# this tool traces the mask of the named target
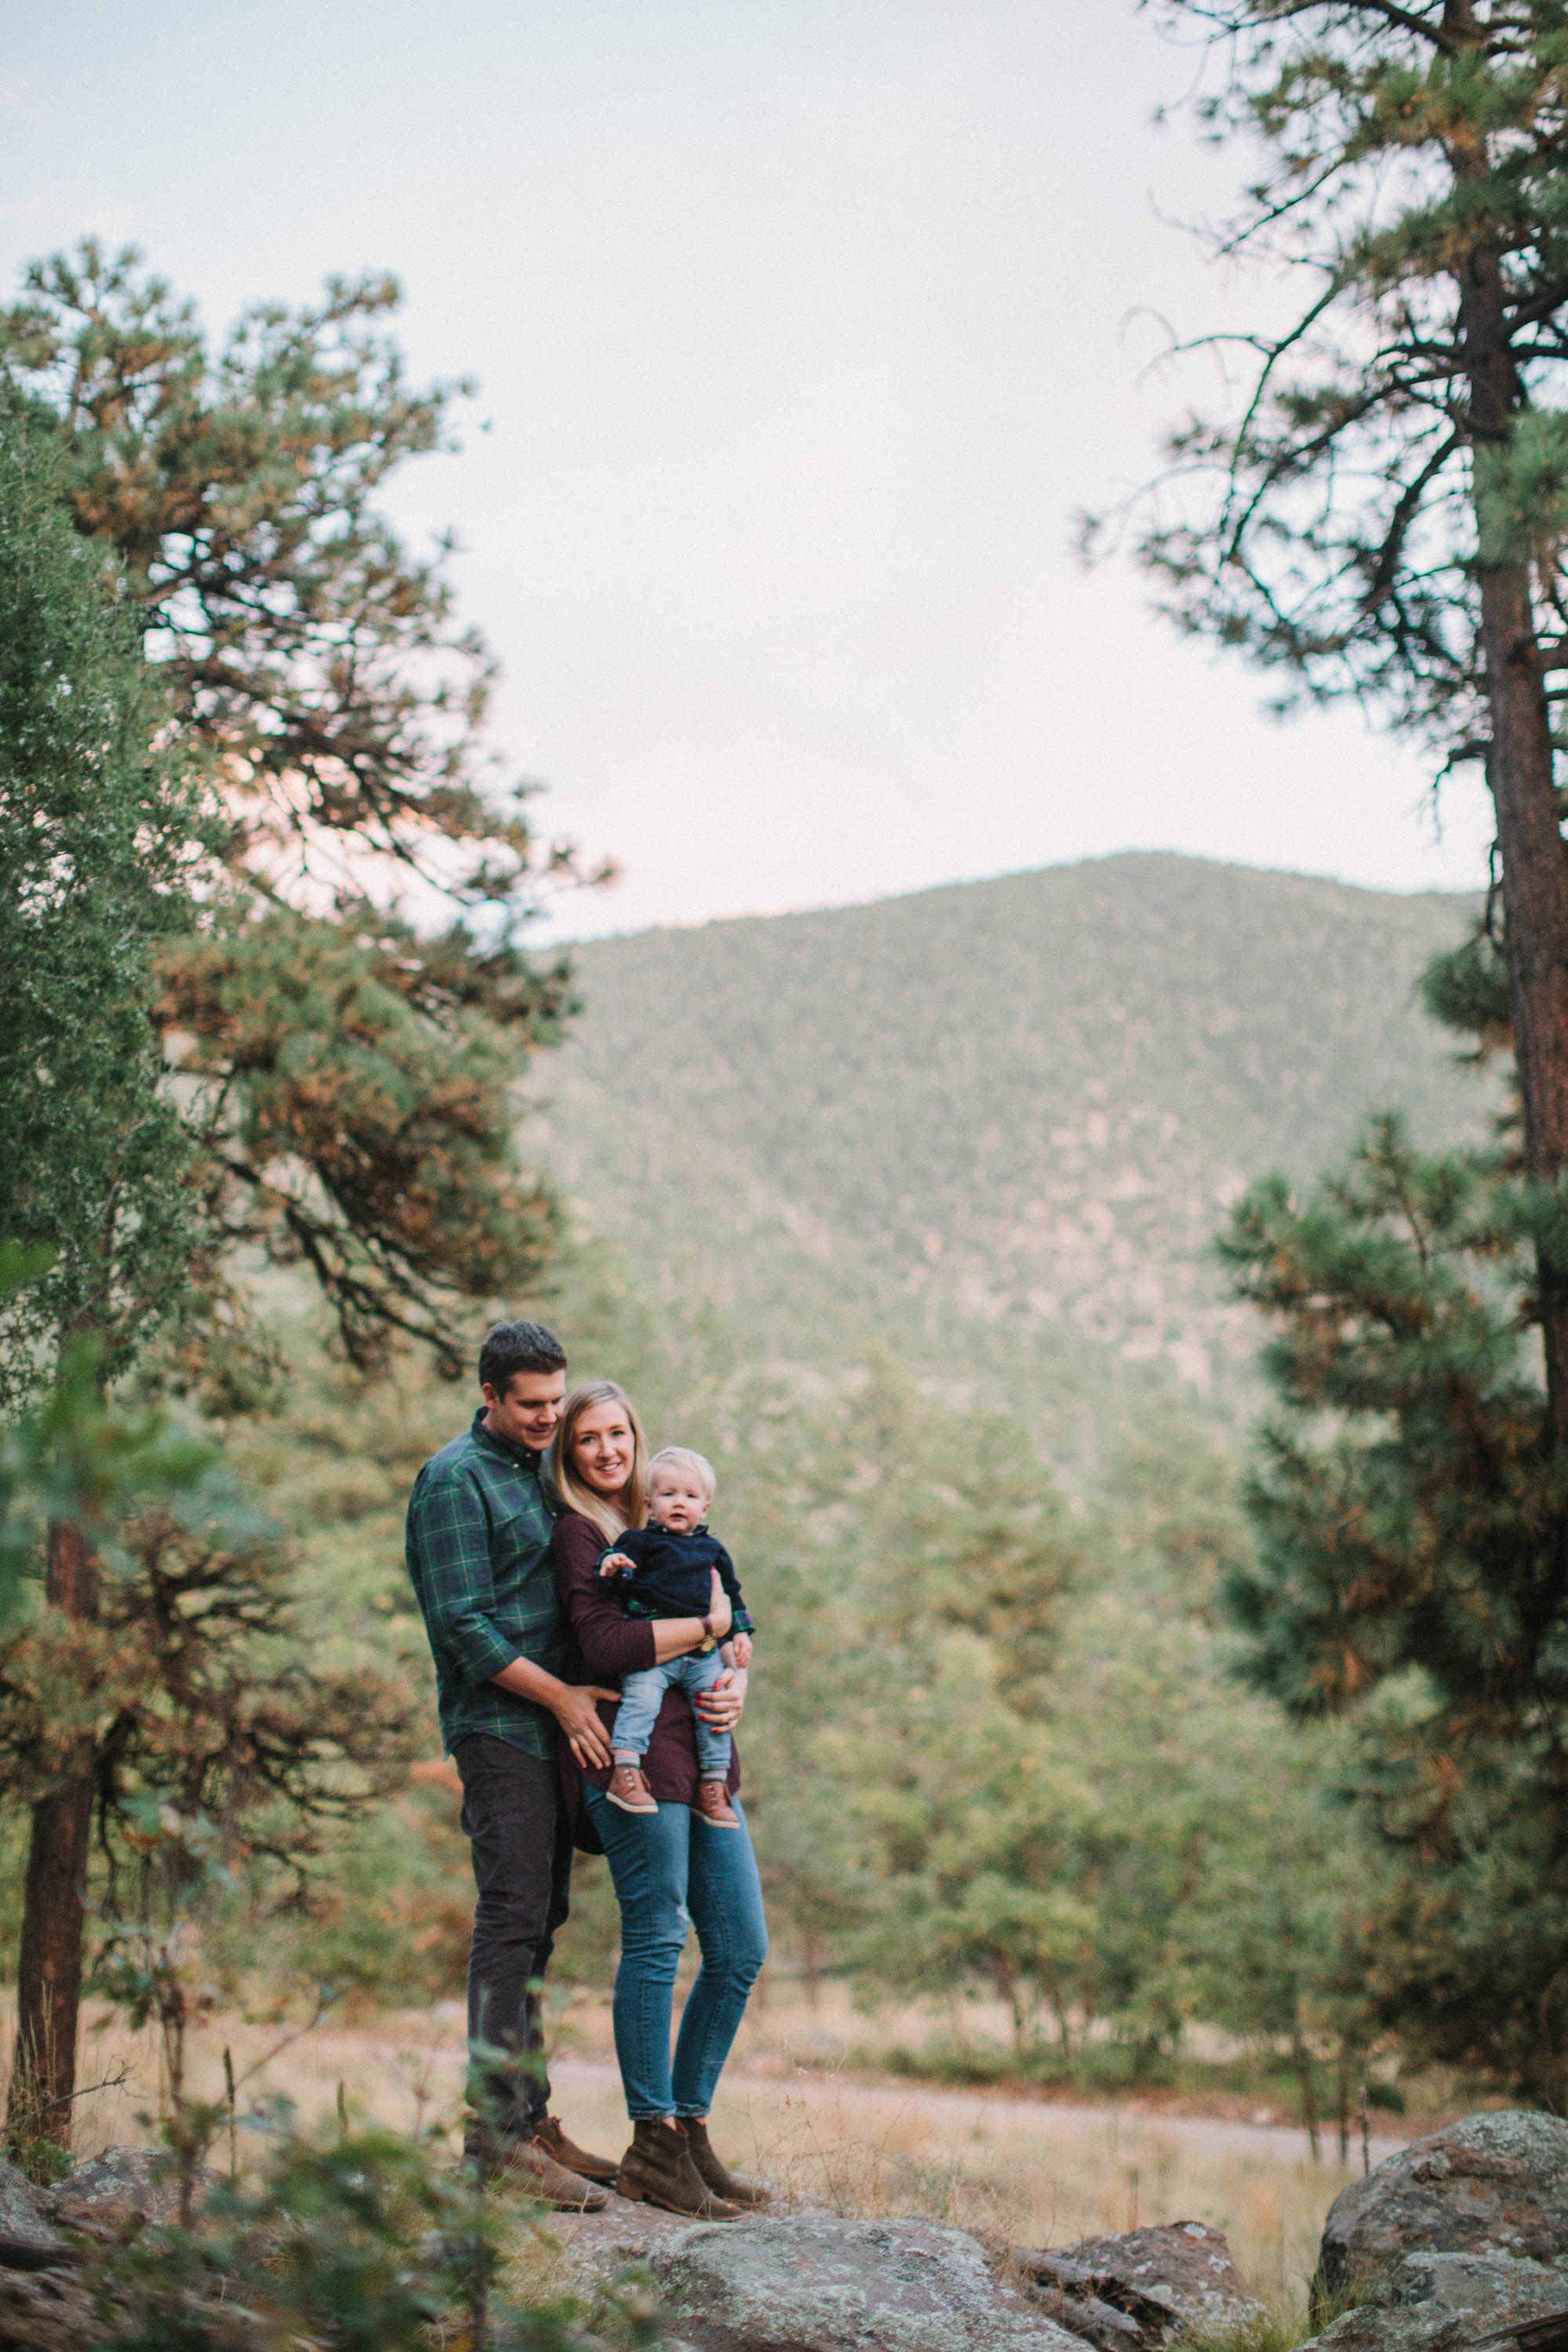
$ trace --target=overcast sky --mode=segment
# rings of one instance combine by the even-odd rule
[[[1344,710],[1281,728],[1262,715],[1259,677],[1171,635],[1124,565],[1085,576],[1071,553],[1071,518],[1147,473],[1158,425],[1204,383],[1148,372],[1165,316],[1184,331],[1243,319],[1279,292],[1209,270],[1176,220],[1219,210],[1241,167],[1152,120],[1194,69],[1127,0],[68,0],[12,19],[4,105],[0,269],[89,233],[136,243],[219,324],[253,299],[308,299],[327,273],[390,268],[405,282],[405,339],[417,370],[480,379],[462,455],[421,462],[396,502],[412,534],[457,526],[464,603],[504,661],[496,738],[513,766],[549,783],[541,821],[625,866],[616,890],[561,910],[569,933],[840,902],[1131,847],[1166,847],[1403,889],[1473,884],[1489,835],[1478,784],[1451,786],[1435,837],[1419,764]]]

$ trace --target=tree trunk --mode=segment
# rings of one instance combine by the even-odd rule
[[[85,1895],[94,1784],[90,1753],[80,1770],[33,1807],[17,1979],[17,2026],[6,2119],[6,2139],[15,2147],[41,2139],[69,2148],[85,1924]],[[57,1521],[49,1530],[47,1599],[70,1618],[89,1619],[96,1607],[97,1570],[91,1549],[78,1527]]]
[[[1336,2084],[1336,2118],[1338,2134],[1339,2161],[1342,2168],[1348,2168],[1351,2133],[1350,2084],[1351,2059],[1348,2048],[1342,2039],[1338,2060]]]
[[[1526,572],[1513,566],[1482,573],[1482,639],[1493,730],[1489,769],[1500,852],[1513,1034],[1523,1117],[1524,1161],[1529,1174],[1550,1182],[1568,1168],[1568,864],[1554,803],[1551,734]],[[1568,1448],[1568,1272],[1543,1252],[1539,1256],[1539,1304],[1554,1450]]]
[[[1297,2026],[1291,2030],[1291,2054],[1301,2093],[1303,2120],[1309,2139],[1311,2162],[1316,2166],[1321,2162],[1316,2086],[1311,2055]]]
[[[1568,1166],[1568,862],[1554,802],[1552,729],[1527,562],[1512,559],[1480,570],[1480,648],[1490,721],[1487,775],[1495,807],[1501,864],[1512,1025],[1523,1119],[1523,1156],[1528,1174],[1552,1182]],[[1511,347],[1501,257],[1495,247],[1473,249],[1458,276],[1460,328],[1469,396],[1470,443],[1477,456],[1506,446],[1523,400]],[[1568,1449],[1568,1270],[1538,1253],[1538,1290],[1553,1450]],[[1491,166],[1482,133],[1462,124],[1454,133],[1449,156],[1458,183],[1484,180]],[[1470,0],[1446,0],[1444,28],[1457,47],[1479,47],[1484,37]]]

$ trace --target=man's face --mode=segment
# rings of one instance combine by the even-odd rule
[[[512,1374],[503,1397],[488,1382],[481,1390],[487,1408],[486,1425],[497,1435],[531,1451],[542,1452],[547,1449],[558,1423],[565,1391],[565,1371],[558,1370],[552,1372],[520,1371]]]

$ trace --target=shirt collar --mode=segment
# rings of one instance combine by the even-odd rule
[[[487,1426],[485,1418],[488,1408],[482,1407],[476,1412],[470,1431],[476,1442],[495,1452],[516,1467],[538,1478],[542,1458],[542,1454],[512,1443]]]

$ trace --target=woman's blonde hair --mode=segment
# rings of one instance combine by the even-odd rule
[[[637,1412],[625,1391],[616,1382],[605,1381],[581,1384],[567,1396],[551,1446],[546,1472],[558,1497],[567,1508],[580,1513],[598,1528],[607,1542],[612,1542],[629,1527],[641,1527],[646,1517],[647,1445]],[[634,1442],[632,1467],[620,1498],[626,1508],[589,1487],[575,1472],[571,1450],[576,1426],[584,1411],[602,1403],[616,1403],[624,1410]]]

